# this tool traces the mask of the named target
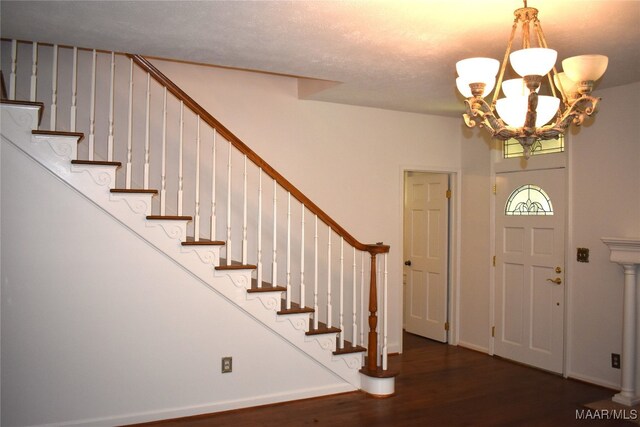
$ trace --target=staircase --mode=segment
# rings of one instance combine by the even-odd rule
[[[4,40],[3,59],[2,141],[17,147],[210,288],[354,388],[382,396],[394,393],[394,373],[387,369],[386,274],[387,245],[360,243],[309,199],[142,56]],[[42,124],[43,111],[47,110],[48,126]]]

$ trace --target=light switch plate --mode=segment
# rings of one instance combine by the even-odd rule
[[[587,248],[577,248],[577,261],[580,262],[588,263],[589,261],[589,249]]]

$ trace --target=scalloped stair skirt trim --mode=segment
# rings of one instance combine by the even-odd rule
[[[186,229],[188,218],[147,218],[151,213],[153,192],[111,192],[115,187],[116,165],[89,165],[82,162],[73,162],[77,157],[77,135],[49,134],[41,131],[31,132],[37,128],[39,110],[38,106],[2,104],[2,136],[113,217],[204,283],[208,287],[239,307],[251,316],[285,339],[309,357],[350,384],[346,389],[362,389],[362,375],[359,371],[363,364],[363,353],[332,354],[336,349],[336,333],[309,335],[310,313],[278,315],[281,304],[282,291],[250,293],[252,268],[221,269],[215,267],[220,265],[220,247],[215,245],[181,245],[187,240]],[[375,385],[371,391],[377,395],[380,387]],[[375,383],[375,378],[365,384]]]

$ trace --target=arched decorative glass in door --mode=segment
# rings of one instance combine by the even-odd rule
[[[553,208],[550,198],[544,190],[538,186],[531,184],[526,184],[515,189],[510,195],[505,206],[505,215],[553,215]]]

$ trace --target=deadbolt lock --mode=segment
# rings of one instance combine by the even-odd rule
[[[562,268],[558,266],[558,267],[555,268],[555,272],[558,274],[562,273]]]

